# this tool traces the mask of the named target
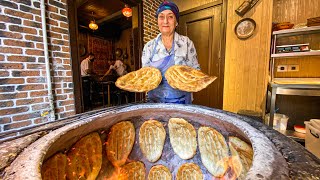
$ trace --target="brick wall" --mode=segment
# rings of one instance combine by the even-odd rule
[[[145,45],[148,41],[149,41],[157,36],[160,32],[158,28],[157,21],[156,17],[155,19],[155,14],[158,7],[161,4],[162,0],[143,0],[143,23],[144,35],[143,40]]]
[[[42,34],[40,0],[0,0],[0,100],[0,132],[27,126],[31,126],[48,121],[49,101],[48,103],[45,64]],[[57,118],[63,118],[74,114],[74,101],[70,54],[68,25],[66,0],[46,0],[47,31],[49,47],[49,54],[51,63],[55,113]]]

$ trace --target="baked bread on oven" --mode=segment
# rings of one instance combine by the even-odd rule
[[[189,159],[193,157],[196,153],[197,144],[196,137],[196,131],[194,127],[189,123],[185,120],[181,118],[171,118],[168,123],[169,131],[170,142],[172,147],[174,151],[180,158],[185,159]]]
[[[176,177],[176,180],[203,180],[203,175],[201,170],[199,166],[194,163],[186,163],[179,167]]]
[[[107,156],[108,158],[115,167],[119,167],[125,164],[126,161],[133,147],[135,139],[135,130],[134,126],[131,122],[127,121],[122,121],[112,126],[108,138],[106,148],[107,152]]]
[[[131,72],[123,76],[118,78],[115,84],[118,88],[128,91],[133,92],[147,92],[156,88],[157,88],[160,83],[162,79],[162,76],[160,70],[156,68],[152,67],[144,67],[136,71]]]
[[[172,180],[172,176],[170,171],[166,166],[162,165],[155,165],[157,166],[153,166],[150,170],[148,176],[148,180]]]
[[[120,167],[120,173],[118,177],[118,180],[145,180],[146,174],[146,172],[145,167],[143,163],[139,161],[135,161],[137,162],[131,162]]]
[[[253,154],[253,150],[252,147],[242,140],[237,137],[235,137],[231,136],[230,138],[229,136],[229,147],[234,161],[239,161],[235,163],[240,165],[236,166],[234,166],[233,169],[238,176],[239,179],[245,179],[247,173],[252,165]],[[233,165],[235,164],[234,162]]]
[[[228,151],[228,147],[226,142],[225,139],[222,134],[221,134],[213,128],[209,127],[200,127],[198,130],[198,139],[200,155],[201,155],[201,160],[203,164],[211,174],[215,177],[223,177],[228,168],[228,156],[229,158]]]
[[[68,156],[67,175],[67,179],[71,180],[86,179],[96,179],[100,171],[102,163],[102,143],[100,137],[98,133],[94,132],[80,139],[70,150],[67,155]]]
[[[189,92],[197,92],[205,88],[210,84],[216,79],[216,77],[210,76],[200,71],[188,66],[182,65],[176,65],[172,66],[166,71],[165,76],[170,86],[176,89]]]
[[[139,135],[139,140],[140,148],[144,156],[151,162],[156,162],[161,156],[166,136],[166,132],[161,122],[154,120],[148,120],[143,123],[140,128]]]
[[[42,166],[41,171],[41,175],[43,180],[50,180],[54,179],[65,180],[66,178],[66,171],[67,161],[67,157],[66,155],[62,153],[57,153],[59,154],[56,154],[52,157],[47,160]]]

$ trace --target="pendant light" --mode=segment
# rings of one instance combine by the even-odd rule
[[[98,25],[97,25],[93,16],[93,11],[92,14],[92,20],[90,21],[89,28],[93,30],[94,31],[98,29]]]
[[[132,10],[126,3],[125,6],[122,10],[122,14],[126,17],[128,17],[128,18],[132,16]]]

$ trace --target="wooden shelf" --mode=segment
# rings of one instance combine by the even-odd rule
[[[320,51],[308,51],[306,52],[299,52],[285,53],[271,54],[272,59],[273,58],[286,57],[292,57],[307,56],[320,56]]]
[[[320,26],[314,26],[310,27],[301,28],[293,29],[288,29],[276,31],[273,31],[272,35],[277,35],[277,37],[288,36],[300,35],[311,34],[320,32]]]

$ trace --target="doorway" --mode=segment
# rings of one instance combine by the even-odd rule
[[[83,84],[80,71],[80,65],[82,60],[87,57],[91,51],[95,55],[95,59],[93,66],[96,69],[95,74],[102,76],[109,69],[110,63],[109,65],[110,60],[115,60],[119,57],[131,71],[135,70],[140,59],[142,47],[142,37],[141,18],[142,5],[140,1],[132,0],[114,0],[106,2],[98,0],[67,0],[69,25],[72,73],[74,89],[75,109],[76,113],[83,113],[85,107],[83,95],[84,95]],[[132,17],[123,17],[122,10],[125,6],[129,6],[132,10]],[[98,30],[93,31],[88,28],[88,25],[93,18],[99,27]],[[104,95],[103,100],[108,96],[109,99],[101,102],[104,105],[100,107],[105,107],[106,102],[111,102],[109,96]],[[123,55],[117,57],[117,49],[121,49]],[[136,101],[135,95],[129,94],[132,100],[128,102]],[[90,111],[97,107],[95,106],[89,109]],[[125,98],[126,102],[125,103],[129,101]],[[113,102],[120,102],[117,100]],[[100,45],[103,45],[102,49]]]
[[[196,8],[182,12],[180,16],[179,26],[178,30],[180,34],[184,35],[190,38],[193,42],[197,51],[198,59],[200,66],[202,71],[212,76],[216,76],[217,78],[213,83],[203,90],[199,92],[193,94],[194,99],[193,104],[201,105],[214,108],[222,109],[223,105],[223,90],[224,68],[224,36],[225,38],[224,27],[222,22],[223,14],[224,13],[222,0],[218,2],[212,3]]]

